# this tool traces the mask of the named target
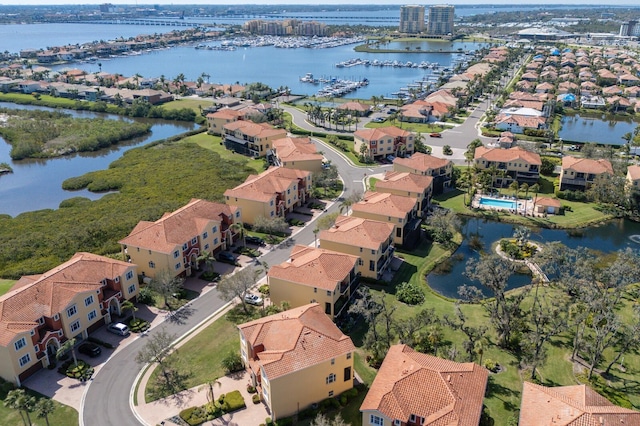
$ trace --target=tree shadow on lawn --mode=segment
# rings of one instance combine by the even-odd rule
[[[494,397],[497,399],[502,401],[505,409],[512,412],[519,408],[517,405],[507,399],[517,398],[518,394],[517,392],[504,386],[499,384],[494,381],[493,376],[489,376],[488,385],[487,384],[486,398]]]

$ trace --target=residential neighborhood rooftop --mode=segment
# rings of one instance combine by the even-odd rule
[[[433,182],[433,178],[431,176],[419,175],[414,173],[387,171],[385,174],[383,179],[376,182],[376,190],[386,189],[397,190],[404,190],[416,193],[422,193],[427,188],[431,186]]]
[[[541,165],[541,157],[536,153],[532,152],[520,147],[515,147],[507,149],[495,148],[489,148],[482,146],[478,146],[475,151],[474,159],[484,159],[493,162],[511,162],[520,160],[533,165]]]
[[[596,160],[587,158],[579,158],[571,156],[566,156],[562,158],[562,169],[570,169],[577,172],[597,174],[605,173],[614,174],[611,162],[605,159],[600,159]]]
[[[402,158],[398,157],[393,160],[394,164],[400,165],[418,170],[425,171],[445,167],[452,162],[447,159],[440,158],[426,154],[417,152],[408,158]]]
[[[352,216],[337,216],[334,227],[320,232],[319,237],[320,240],[326,240],[353,246],[359,246],[363,248],[375,250],[379,249],[380,245],[389,239],[394,229],[394,225],[390,223],[360,218]]]
[[[390,216],[396,218],[405,218],[415,207],[417,202],[416,198],[409,197],[380,192],[367,191],[364,195],[362,200],[350,206],[354,212],[363,212],[386,216]]]

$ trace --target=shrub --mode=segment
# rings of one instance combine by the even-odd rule
[[[245,402],[239,390],[235,390],[223,395],[223,401],[221,404],[222,410],[225,412],[232,412],[246,407]]]
[[[425,299],[424,293],[421,288],[417,284],[408,282],[403,282],[397,287],[396,294],[397,299],[402,302],[411,305],[417,305],[423,303]]]
[[[190,407],[181,411],[179,415],[181,419],[191,426],[196,426],[206,422],[208,417],[206,411],[203,407]]]
[[[270,293],[270,288],[268,284],[264,284],[260,286],[258,290],[261,294],[266,295],[268,296]]]
[[[252,400],[254,404],[259,404],[261,402],[259,394],[255,394],[253,395],[252,396]]]
[[[485,368],[486,368],[490,371],[495,373],[496,372],[499,370],[500,366],[498,363],[490,359],[486,359],[484,363]]]
[[[216,272],[212,271],[207,271],[202,274],[201,274],[200,278],[206,281],[209,281],[214,282],[220,279],[220,274]]]
[[[253,385],[249,384],[247,386],[247,392],[251,394],[253,394],[257,392],[257,390]]]
[[[222,361],[221,363],[227,374],[233,373],[239,371],[241,371],[244,367],[242,360],[238,352],[234,351],[228,354]]]
[[[273,426],[273,422],[271,418],[269,417],[268,416],[265,420],[265,425],[268,426]]]
[[[138,318],[134,319],[136,320],[132,319],[128,324],[129,328],[132,332],[138,333],[143,332],[149,329],[150,325],[148,321]]]
[[[449,156],[449,155],[453,155],[453,151],[451,147],[448,145],[444,145],[443,148],[443,154]]]
[[[148,287],[144,287],[140,289],[138,296],[138,302],[144,304],[149,305],[153,305],[154,302],[152,290]]]

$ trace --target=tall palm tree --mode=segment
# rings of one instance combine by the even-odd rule
[[[510,189],[514,191],[514,197],[516,197],[517,198],[519,186],[517,181],[515,180],[509,185],[509,189]]]
[[[522,192],[523,190],[525,193],[525,203],[524,208],[526,214],[527,204],[528,198],[529,186],[527,183],[523,183],[520,187],[520,191]]]
[[[131,310],[133,319],[134,322],[135,320],[135,312],[139,310],[138,309],[135,305],[134,303],[129,300],[125,300],[121,305],[121,309],[122,311]]]
[[[73,338],[69,339],[59,347],[56,353],[56,359],[59,359],[63,357],[66,352],[71,351],[72,357],[74,361],[74,365],[77,366],[78,363],[77,360],[74,347],[76,342],[76,338]]]
[[[8,392],[8,393],[3,402],[3,406],[14,409],[19,411],[21,417],[24,425],[27,426],[31,424],[30,421],[28,424],[27,422],[22,409],[21,403],[21,399],[24,397],[25,393],[24,389],[16,389]]]
[[[216,378],[210,381],[209,381],[198,388],[198,391],[203,390],[203,389],[207,391],[206,395],[208,403],[212,404],[215,402],[214,389],[214,385],[218,385],[219,388],[221,386],[221,382]]]
[[[239,232],[242,238],[243,242],[243,246],[246,246],[246,228],[245,228],[243,223],[242,222],[238,222],[231,225],[230,228],[236,232],[237,233]]]
[[[35,411],[39,419],[40,418],[44,418],[47,426],[51,426],[48,419],[48,415],[52,413],[55,409],[55,405],[52,399],[46,398],[39,398],[35,405]]]

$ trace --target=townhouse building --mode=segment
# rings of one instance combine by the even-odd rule
[[[400,344],[391,346],[360,408],[362,415],[362,425],[367,426],[472,425],[479,425],[483,406],[483,401],[488,379],[488,370],[474,363],[460,363],[417,352],[405,344]]]
[[[451,186],[451,182],[453,169],[453,161],[441,158],[418,152],[407,158],[396,158],[393,162],[393,170],[396,172],[404,172],[416,174],[424,176],[431,176],[433,179],[433,194],[436,195],[440,194]]]
[[[381,192],[413,198],[417,199],[417,213],[418,217],[425,217],[430,204],[433,188],[434,177],[405,172],[388,171],[381,180],[377,181],[375,185],[376,192]]]
[[[224,125],[240,120],[244,120],[244,113],[233,109],[227,108],[222,109],[215,112],[207,114],[206,116],[208,127],[208,133],[213,135],[222,136],[224,132]]]
[[[307,200],[312,189],[312,173],[308,171],[278,167],[272,167],[258,175],[249,175],[243,183],[231,189],[225,190],[224,195],[226,204],[240,208],[242,212],[242,219],[245,223],[253,225],[258,217],[263,216],[268,218],[278,216],[284,217],[287,213],[292,212],[294,208],[299,206]]]
[[[626,190],[630,197],[635,198],[640,198],[640,165],[632,165],[628,167],[626,178]]]
[[[7,293],[0,297],[0,377],[19,386],[28,377],[40,369],[54,363],[57,351],[66,340],[73,338],[86,339],[90,333],[104,324],[112,322],[112,315],[121,314],[121,302],[135,298],[139,291],[138,277],[135,264],[87,253],[79,252],[66,262],[40,275],[23,276]]]
[[[234,230],[233,225],[242,222],[241,210],[239,207],[193,198],[189,203],[173,212],[167,213],[155,222],[140,221],[128,236],[119,241],[124,256],[139,266],[138,271],[142,276],[153,278],[160,272],[168,271],[174,276],[190,276],[198,266],[198,257],[205,252],[213,254],[225,249],[231,244],[239,231]]]
[[[566,156],[562,158],[562,166],[560,176],[560,190],[580,190],[584,191],[590,187],[598,176],[605,175],[613,176],[614,172],[611,162],[605,159],[600,159],[578,158],[571,156]]]
[[[315,144],[307,137],[294,138],[289,137],[274,140],[271,149],[267,154],[267,158],[271,164],[282,167],[309,171],[313,173],[321,173],[323,164],[323,155],[317,151]]]
[[[364,195],[362,200],[352,205],[352,216],[389,223],[394,226],[394,235],[393,240],[395,245],[407,248],[414,247],[419,240],[420,234],[420,226],[421,220],[418,216],[418,203],[416,198],[388,193],[367,191]]]
[[[393,246],[394,224],[351,216],[337,216],[334,227],[320,232],[318,237],[321,248],[352,255],[359,257],[359,270],[362,276],[375,279],[381,278],[393,257]]]
[[[520,183],[534,184],[538,181],[540,172],[541,162],[540,156],[536,153],[524,149],[520,147],[515,147],[507,149],[495,148],[489,148],[482,146],[476,148],[474,158],[475,165],[478,169],[483,170],[494,171],[493,178],[493,185],[497,187],[504,187],[509,186],[511,182],[516,181]]]
[[[412,154],[415,148],[414,139],[414,134],[410,132],[394,126],[383,127],[370,129],[361,129],[354,132],[354,148],[357,153],[361,153],[364,150],[365,155],[374,160],[383,158],[389,155],[397,157],[402,157]]]
[[[359,257],[329,250],[300,245],[295,245],[292,250],[290,260],[278,265],[271,266],[267,274],[271,301],[278,305],[285,301],[293,308],[316,302],[323,308],[326,315],[333,319],[348,307],[348,302],[358,286],[359,270]]]
[[[282,129],[278,129],[266,123],[256,123],[249,121],[242,120],[240,121],[234,121],[223,125],[223,132],[224,144],[229,149],[247,155],[254,157],[263,157],[272,146],[274,140],[283,138],[287,136],[286,130]]]
[[[241,355],[253,385],[258,389],[264,403],[269,409],[272,419],[276,420],[293,415],[306,408],[327,398],[336,396],[352,388],[354,375],[353,358],[355,347],[350,338],[342,333],[327,315],[319,304],[313,303],[239,325]]]

